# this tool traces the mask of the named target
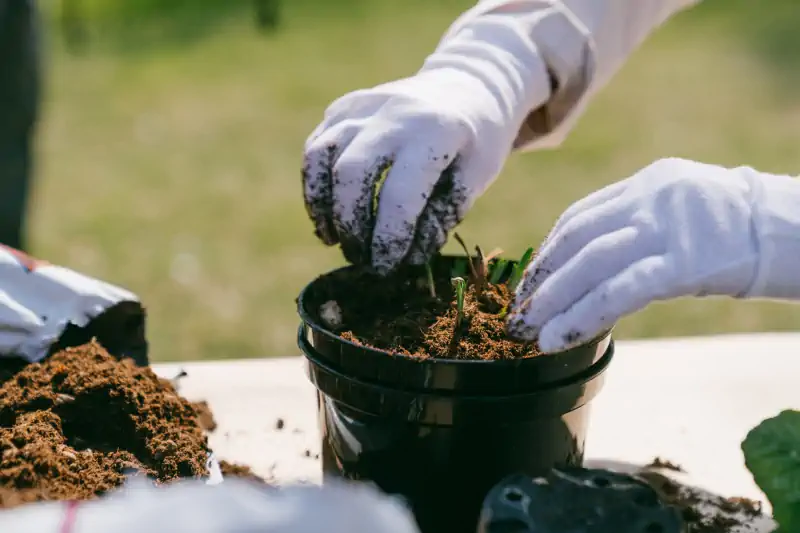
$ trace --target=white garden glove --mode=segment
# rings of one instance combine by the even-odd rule
[[[572,205],[562,215],[529,266],[516,293],[509,318],[509,333],[517,338],[537,339],[543,352],[559,351],[587,341],[613,325],[621,318],[654,302],[684,296],[726,295],[739,298],[767,298],[800,299],[800,181],[787,176],[769,175],[744,167],[730,169],[678,159],[662,159],[629,178],[594,193]]]
[[[497,176],[512,148],[534,149],[559,145],[591,99],[647,36],[669,16],[699,0],[483,0],[456,20],[417,75],[345,95],[331,104],[322,122],[306,141],[303,174],[305,202],[319,238],[328,245],[340,244],[349,262],[371,265],[382,274],[404,261],[419,265],[443,246],[450,231]],[[373,194],[382,172],[392,166],[382,187],[376,215],[373,211]]]
[[[5,533],[402,533],[419,533],[412,515],[405,504],[364,484],[333,484],[323,487],[311,486],[265,487],[238,479],[227,479],[224,483],[212,487],[196,481],[184,481],[161,487],[138,484],[114,492],[102,499],[78,502],[53,502],[25,505],[0,512],[0,532]]]
[[[132,357],[139,365],[147,364],[147,348],[144,332],[145,313],[137,297],[129,291],[67,269],[36,260],[19,251],[0,245],[0,358],[14,356],[33,362],[41,360],[55,347],[66,347],[85,343],[95,336],[112,355]]]
[[[353,263],[371,264],[380,272],[387,272],[407,257],[411,263],[422,263],[445,243],[447,235],[498,174],[526,115],[549,100],[551,80],[535,43],[528,38],[520,25],[511,23],[503,16],[479,17],[450,37],[427,59],[421,71],[414,76],[345,95],[331,104],[322,122],[307,141],[303,174],[307,209],[316,226],[317,235],[328,245],[340,242],[346,258]],[[381,188],[377,216],[373,216],[373,193],[380,175],[392,165]]]

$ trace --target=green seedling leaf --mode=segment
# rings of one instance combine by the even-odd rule
[[[765,493],[773,509],[773,516],[779,525],[779,533],[800,532],[800,411],[785,410],[773,418],[765,420],[749,432],[742,444],[746,465],[760,489]]]
[[[503,259],[498,259],[493,266],[489,280],[490,284],[495,284],[499,283],[506,268],[508,261]]]
[[[534,252],[534,248],[529,247],[525,252],[521,258],[518,263],[523,271],[525,270],[531,261]]]
[[[462,322],[464,317],[464,301],[466,289],[466,281],[460,277],[456,277],[451,280],[455,293],[457,309],[456,322],[456,328],[460,328]]]
[[[509,278],[508,285],[512,290],[516,288],[523,276],[526,268],[531,260],[534,252],[534,248],[528,248],[514,267],[511,277]]]

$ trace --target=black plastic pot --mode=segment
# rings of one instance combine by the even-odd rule
[[[308,285],[298,297],[298,310],[302,320],[298,333],[298,344],[305,355],[307,374],[318,391],[318,413],[322,442],[323,480],[335,477],[375,482],[385,492],[402,495],[410,502],[423,533],[475,533],[483,499],[494,485],[510,474],[544,475],[554,466],[581,466],[589,413],[589,403],[602,387],[604,372],[613,357],[613,342],[609,332],[589,343],[563,353],[509,361],[420,360],[358,346],[328,331],[305,305],[313,300],[316,281]]]

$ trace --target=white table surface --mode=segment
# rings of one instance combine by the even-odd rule
[[[740,444],[750,428],[785,409],[800,409],[800,333],[780,333],[617,342],[616,356],[607,372],[605,388],[594,401],[586,452],[588,464],[629,468],[645,465],[658,456],[679,464],[689,473],[685,481],[719,495],[764,499],[744,465]],[[154,365],[156,372],[165,377],[174,377],[182,368],[189,374],[180,381],[180,393],[192,400],[208,400],[219,426],[209,440],[219,457],[251,466],[258,473],[283,483],[320,481],[319,447],[314,392],[304,373],[300,357],[274,359],[183,363]],[[285,420],[285,428],[276,430],[277,419]]]

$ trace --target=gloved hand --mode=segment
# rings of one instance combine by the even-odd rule
[[[446,242],[447,235],[499,173],[523,121],[529,113],[547,101],[551,92],[550,77],[533,40],[510,17],[487,15],[468,22],[443,41],[416,75],[369,89],[352,92],[331,103],[322,121],[306,142],[303,175],[305,202],[319,238],[329,246],[339,242],[347,259],[354,264],[370,264],[383,274],[404,261],[420,265]],[[375,215],[372,201],[382,173],[390,169],[382,185]]]
[[[512,336],[532,340],[538,336],[539,347],[546,352],[560,351],[586,341],[614,325],[621,317],[646,307],[650,302],[685,296],[727,295],[732,297],[800,299],[800,181],[786,176],[764,174],[747,167],[730,169],[678,159],[662,159],[629,178],[594,193],[572,205],[562,215],[530,265],[517,290],[507,329]]]

